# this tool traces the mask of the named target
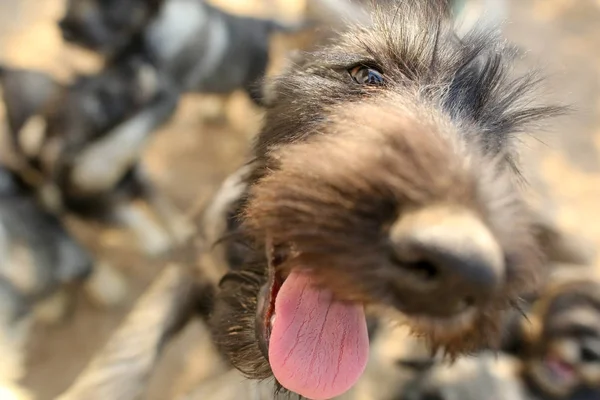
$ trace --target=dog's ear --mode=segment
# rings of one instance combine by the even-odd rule
[[[3,94],[3,100],[5,104],[7,121],[13,134],[19,132],[30,118],[39,112],[50,103],[55,96],[60,92],[62,85],[55,80],[49,75],[43,72],[23,69],[14,69],[6,67],[0,67],[0,84]]]

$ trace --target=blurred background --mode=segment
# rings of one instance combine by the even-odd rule
[[[573,112],[523,139],[526,143],[523,160],[530,183],[542,194],[534,199],[565,229],[590,239],[596,248],[600,241],[600,0],[507,0],[505,35],[526,52],[518,68],[542,67],[548,74],[548,97],[573,106]],[[241,165],[248,150],[249,142],[260,126],[261,112],[243,93],[236,93],[226,105],[224,116],[220,114],[221,100],[215,96],[187,94],[183,97],[172,119],[155,134],[142,159],[152,180],[185,213],[200,208],[227,175]],[[109,261],[123,273],[129,285],[126,302],[110,310],[98,309],[84,299],[76,303],[73,317],[61,324],[35,326],[28,348],[27,371],[22,383],[40,399],[52,399],[68,386],[123,318],[135,300],[157,274],[164,260],[152,260],[139,254],[130,238],[122,232],[104,229],[99,233],[92,227],[74,220],[67,223],[89,248]],[[0,5],[0,64],[45,71],[66,82],[76,73],[96,71],[101,65],[98,55],[64,44],[57,26],[65,7],[65,0],[1,0]],[[203,329],[193,323],[168,350],[155,377],[149,399],[167,399],[188,389],[190,384],[208,367],[203,364],[202,351],[194,342]],[[292,21],[300,19],[306,7],[303,0],[211,0],[217,7],[242,15],[267,16]],[[275,36],[272,42],[270,73],[276,73],[286,55],[299,41]]]

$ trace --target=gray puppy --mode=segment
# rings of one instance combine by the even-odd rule
[[[93,264],[91,255],[69,233],[58,218],[42,209],[30,190],[16,175],[4,168],[0,168],[0,350],[2,354],[0,362],[0,380],[16,382],[24,373],[25,346],[35,315],[45,304],[46,312],[51,311],[55,316],[62,317],[66,309],[51,309],[52,305],[51,298],[66,286],[81,282],[91,274]]]
[[[69,0],[65,17],[58,23],[67,41],[110,56],[127,51],[125,47],[132,43],[155,60],[157,66],[164,70],[182,91],[218,94],[227,94],[239,89],[245,90],[254,101],[260,104],[262,100],[261,82],[266,72],[269,59],[269,43],[271,35],[276,32],[295,32],[304,28],[306,24],[284,24],[274,20],[237,16],[223,11],[201,0],[159,0],[151,2],[140,0],[101,1],[96,0]],[[126,8],[130,13],[122,12]]]
[[[46,206],[54,211],[71,213],[81,218],[125,225],[137,235],[142,246],[149,254],[160,254],[169,248],[175,239],[187,235],[186,228],[167,201],[156,192],[144,174],[139,159],[152,133],[172,116],[179,97],[172,86],[143,56],[128,54],[123,58],[116,58],[97,74],[79,77],[71,85],[61,85],[42,73],[4,68],[0,78],[4,91],[12,147],[9,151],[13,166],[39,194]],[[162,228],[133,204],[140,200],[147,203],[161,221]],[[47,89],[36,92],[27,91],[34,77],[45,84],[37,86]]]

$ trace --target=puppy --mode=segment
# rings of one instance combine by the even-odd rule
[[[544,250],[536,233],[537,219],[517,185],[518,166],[514,136],[532,122],[559,112],[560,108],[533,105],[530,95],[536,80],[531,76],[510,78],[511,48],[490,32],[475,31],[460,39],[455,34],[448,4],[441,0],[408,0],[377,11],[370,25],[352,26],[336,43],[298,59],[272,86],[263,129],[255,142],[251,161],[236,179],[241,185],[239,196],[221,197],[226,229],[222,242],[226,271],[217,288],[213,305],[205,310],[214,340],[225,358],[249,380],[275,379],[277,388],[311,399],[326,399],[344,394],[360,379],[370,355],[366,313],[383,314],[405,324],[431,348],[453,357],[499,344],[503,320],[523,295],[540,287],[544,270]]]
[[[592,279],[578,278],[552,284],[545,290],[540,298],[535,300],[531,308],[527,313],[527,320],[522,317],[514,327],[504,346],[504,350],[519,357],[522,361],[522,376],[533,395],[545,399],[599,398],[600,391],[600,283]]]
[[[139,161],[143,150],[152,133],[170,118],[178,101],[178,95],[156,69],[141,55],[128,53],[127,57],[115,59],[97,74],[79,77],[70,85],[53,84],[42,100],[32,99],[27,92],[21,91],[27,72],[5,69],[4,92],[13,146],[12,153],[18,161],[13,166],[39,194],[46,206],[56,212],[66,211],[84,219],[123,224],[133,231],[146,252],[153,255],[161,254],[171,246],[174,240],[182,240],[189,233],[188,228],[167,201],[152,188]],[[147,203],[160,220],[158,224],[135,204],[141,201]]]
[[[132,38],[140,35],[147,26],[157,15],[163,4],[164,0],[111,0],[107,1],[89,0],[67,0],[65,15],[58,23],[62,36],[67,42],[75,43],[91,50],[100,52],[112,57],[131,44]]]
[[[402,1],[375,14],[373,25],[354,27],[331,46],[298,59],[273,85],[273,102],[267,105],[264,127],[255,144],[251,171],[245,179],[249,187],[231,214],[229,252],[240,252],[220,284],[210,322],[217,345],[234,366],[251,379],[275,378],[283,388],[311,399],[328,399],[346,392],[361,376],[369,354],[364,308],[388,310],[434,347],[439,347],[452,356],[497,344],[502,319],[523,293],[539,285],[544,258],[534,231],[535,219],[516,185],[518,166],[513,138],[527,123],[557,112],[555,107],[534,106],[527,100],[534,80],[531,76],[511,78],[509,74],[510,48],[492,34],[478,31],[461,38],[454,33],[447,1]]]
[[[434,362],[424,371],[417,371],[414,378],[405,385],[396,397],[405,400],[459,400],[500,399],[523,400],[591,400],[600,398],[600,363],[597,350],[600,336],[600,312],[599,302],[600,284],[592,280],[575,279],[567,282],[555,283],[545,290],[539,299],[534,300],[526,318],[522,317],[518,326],[512,328],[510,346],[505,344],[502,355],[496,357],[483,353],[474,358],[462,359],[455,365],[450,366]]]
[[[68,41],[108,55],[122,52],[122,44],[138,40],[144,50],[155,61],[157,66],[170,76],[181,91],[217,94],[227,94],[240,89],[245,90],[254,102],[261,105],[262,99],[261,82],[266,72],[269,60],[269,45],[271,34],[278,32],[295,32],[304,28],[305,24],[284,24],[274,20],[237,16],[222,11],[201,0],[162,0],[149,2],[142,0],[132,0],[108,2],[96,0],[70,0],[64,17],[59,24],[64,38]],[[125,8],[136,12],[122,12]]]
[[[2,356],[0,363],[0,382],[17,382],[23,375],[27,341],[33,321],[45,316],[47,320],[49,314],[39,314],[43,310],[50,311],[54,319],[64,317],[67,310],[64,303],[49,302],[60,290],[80,283],[90,276],[93,264],[91,255],[70,235],[58,218],[42,209],[30,190],[17,176],[0,166],[0,345]]]

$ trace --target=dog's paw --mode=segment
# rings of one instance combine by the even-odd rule
[[[84,290],[89,300],[96,306],[103,308],[107,308],[116,307],[124,303],[128,293],[128,285],[124,276],[111,265],[100,260],[95,266],[92,274],[85,283]]]

